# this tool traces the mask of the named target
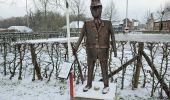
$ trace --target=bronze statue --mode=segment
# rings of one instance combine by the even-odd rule
[[[116,48],[115,37],[113,32],[112,25],[111,21],[103,20],[101,20],[102,6],[100,0],[93,0],[91,1],[91,5],[90,7],[91,13],[94,18],[93,20],[85,21],[84,25],[79,38],[75,47],[74,53],[75,52],[76,52],[83,38],[85,38],[86,46],[87,59],[88,71],[88,77],[87,84],[83,89],[84,92],[88,91],[92,86],[93,75],[94,67],[96,60],[98,59],[100,62],[102,73],[103,80],[104,84],[104,87],[102,91],[103,94],[107,93],[109,90],[109,86],[108,67],[108,61],[110,42],[113,49],[115,58],[117,55]],[[111,38],[111,43],[110,40],[110,36]]]

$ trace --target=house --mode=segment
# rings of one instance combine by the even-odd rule
[[[170,11],[165,13],[164,14],[161,21],[161,19],[156,20],[154,23],[154,31],[159,31],[170,32]],[[162,31],[161,28],[161,26],[162,27]],[[161,25],[162,23],[162,26]]]
[[[74,21],[70,23],[70,32],[71,36],[75,36],[79,35],[79,32],[80,34],[82,27],[83,29],[84,22],[82,21]],[[67,29],[67,25],[66,25],[62,27],[62,30],[65,32],[66,32]],[[64,34],[65,34],[65,33],[64,33]]]
[[[143,31],[141,32],[146,31],[146,24],[139,24],[138,27],[138,31]]]
[[[7,29],[10,30],[15,30],[15,32],[17,32],[30,33],[34,31],[30,28],[25,26],[11,26]]]
[[[70,31],[73,32],[77,31],[78,28],[79,32],[83,27],[84,23],[83,21],[74,21],[70,23]],[[61,28],[65,30],[67,29],[67,25],[66,25]],[[79,25],[78,26],[78,24],[79,24]]]
[[[122,32],[123,30],[123,21],[114,21],[113,23],[112,21],[112,25],[113,27],[115,32]]]
[[[133,30],[133,25],[132,21],[128,18],[127,19],[127,26],[130,31]],[[127,28],[126,27],[126,17],[123,21],[123,29]]]
[[[139,21],[135,19],[132,19],[132,30],[138,30],[139,28]]]
[[[147,20],[146,25],[146,31],[154,31],[154,20],[153,13],[151,13],[151,14]]]

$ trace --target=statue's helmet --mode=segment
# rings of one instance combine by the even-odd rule
[[[91,6],[102,6],[102,5],[100,0],[91,0]]]

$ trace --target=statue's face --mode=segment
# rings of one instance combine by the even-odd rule
[[[101,18],[102,8],[102,6],[91,6],[90,9],[93,17],[96,18]]]

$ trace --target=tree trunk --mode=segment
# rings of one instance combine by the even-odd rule
[[[13,72],[11,74],[10,79],[9,77],[10,80],[14,77],[15,73],[15,71],[17,67],[19,64],[16,65],[17,53],[17,48],[15,44],[14,47],[14,53],[16,54],[14,54],[13,67]]]
[[[46,82],[49,82],[51,77],[54,70],[55,65],[54,62],[54,58],[53,60],[54,52],[53,54],[54,50],[54,44],[51,45],[51,50],[49,50],[48,44],[47,47],[48,54],[52,63],[52,69],[49,75],[48,81]],[[51,53],[51,54],[50,55],[50,53]]]
[[[126,69],[126,67],[124,67],[122,71],[122,75],[121,88],[122,90],[124,87],[124,80]],[[126,43],[121,42],[122,47],[122,51],[121,62],[121,66],[123,64],[124,52],[124,46]]]
[[[22,56],[21,46],[23,46],[21,44],[16,45],[18,46],[18,49],[20,57],[20,61],[19,64],[20,62],[19,75],[18,80],[22,80],[22,76],[21,78],[22,74],[22,59],[23,61]]]
[[[138,54],[137,53],[136,47],[137,48],[136,46],[137,42],[130,42],[131,49],[133,57],[134,57]],[[133,67],[133,71],[132,82],[131,80],[132,84],[132,90],[134,90],[134,82],[135,72],[137,63],[138,62],[134,61]]]
[[[144,75],[143,83],[142,87],[144,88],[146,84],[146,76],[144,68],[144,66],[142,66],[142,70]]]
[[[34,44],[30,44],[30,49],[31,53],[32,61],[34,68],[34,70],[36,73],[38,80],[42,80],[40,67],[39,66],[37,60],[37,54],[35,53],[35,49]]]
[[[4,49],[4,56],[3,54],[4,62],[3,61],[4,69],[4,75],[6,76],[7,75],[6,66],[6,62],[7,58],[6,60],[7,56],[7,44],[4,40],[4,45],[3,43]]]

